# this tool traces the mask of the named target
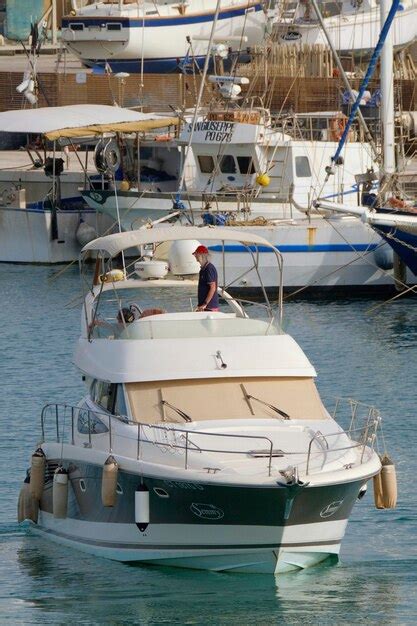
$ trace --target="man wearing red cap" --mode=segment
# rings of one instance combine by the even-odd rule
[[[201,267],[199,274],[198,293],[198,302],[197,311],[219,311],[219,304],[217,291],[218,281],[217,271],[215,267],[208,259],[209,252],[206,246],[200,245],[196,249],[193,254]]]

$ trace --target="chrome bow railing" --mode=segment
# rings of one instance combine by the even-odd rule
[[[121,439],[127,439],[135,443],[134,459],[143,461],[143,447],[151,444],[163,451],[173,451],[184,455],[184,468],[188,470],[190,453],[215,453],[241,455],[248,457],[266,459],[268,476],[271,476],[273,459],[280,457],[302,457],[302,462],[297,464],[298,472],[305,471],[306,475],[310,475],[312,458],[321,457],[323,466],[329,454],[344,452],[348,450],[359,449],[362,464],[366,449],[373,449],[377,431],[381,418],[378,410],[371,406],[360,403],[349,398],[339,398],[336,402],[333,418],[341,415],[343,405],[348,408],[349,427],[345,430],[324,434],[318,430],[312,435],[306,450],[298,451],[287,451],[274,449],[274,442],[267,436],[208,432],[177,427],[174,423],[160,425],[134,422],[125,416],[111,414],[84,406],[75,406],[68,404],[48,404],[42,409],[41,422],[42,443],[52,439],[58,443],[74,445],[76,428],[80,437],[85,436],[84,446],[92,448],[94,442],[98,448],[114,452],[115,425],[122,423],[131,426],[135,436],[117,435]],[[211,437],[218,441],[251,442],[250,449],[239,450],[220,447],[203,447],[195,442],[201,437]],[[349,443],[340,447],[330,445],[328,441],[347,434]],[[262,441],[262,448],[252,447]],[[103,446],[103,437],[107,439],[107,444]]]

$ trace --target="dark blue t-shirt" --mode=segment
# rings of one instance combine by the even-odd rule
[[[207,295],[209,292],[210,287],[209,286],[210,283],[215,283],[216,287],[216,291],[212,298],[207,305],[206,309],[215,309],[219,307],[219,303],[217,291],[218,279],[217,271],[215,267],[212,263],[208,262],[205,266],[201,268],[199,273],[198,294],[198,306],[202,306],[206,301]]]

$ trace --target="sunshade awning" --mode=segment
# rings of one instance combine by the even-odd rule
[[[81,104],[58,107],[50,107],[13,111],[0,112],[0,132],[44,134],[49,140],[55,140],[61,138],[72,138],[98,135],[107,132],[139,132],[162,128],[179,123],[179,118],[171,116],[162,116],[152,113],[142,113],[114,106]]]
[[[217,227],[170,226],[166,227],[157,227],[149,229],[141,229],[113,234],[98,238],[87,244],[81,251],[84,252],[91,250],[102,250],[112,257],[124,250],[142,245],[156,243],[179,240],[218,241],[230,241],[265,247],[274,251],[279,255],[274,246],[269,243],[266,239],[250,232],[240,230],[228,227]]]

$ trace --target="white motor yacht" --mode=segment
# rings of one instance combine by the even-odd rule
[[[81,334],[76,346],[74,361],[86,381],[88,392],[76,407],[62,402],[45,406],[41,414],[42,438],[25,482],[19,503],[20,519],[30,518],[32,530],[44,537],[91,554],[125,562],[142,562],[221,571],[280,573],[309,567],[338,554],[352,508],[365,491],[367,480],[380,473],[381,463],[373,447],[380,416],[371,406],[364,414],[353,401],[349,428],[344,430],[323,405],[315,384],[316,371],[298,344],[282,329],[282,289],[274,308],[266,298],[258,314],[255,306],[233,299],[224,288],[220,271],[218,290],[222,302],[219,311],[196,311],[187,297],[196,291],[196,281],[172,279],[160,262],[145,260],[122,270],[114,267],[114,259],[129,248],[147,249],[165,241],[177,246],[185,266],[199,240],[237,243],[249,248],[256,269],[259,248],[268,248],[277,265],[276,283],[281,285],[282,259],[280,253],[263,238],[236,230],[173,226],[104,236],[84,246],[84,255],[98,254],[93,283],[86,292],[81,318]],[[135,313],[133,322],[119,313],[129,306]],[[92,272],[81,267],[85,280]]]

